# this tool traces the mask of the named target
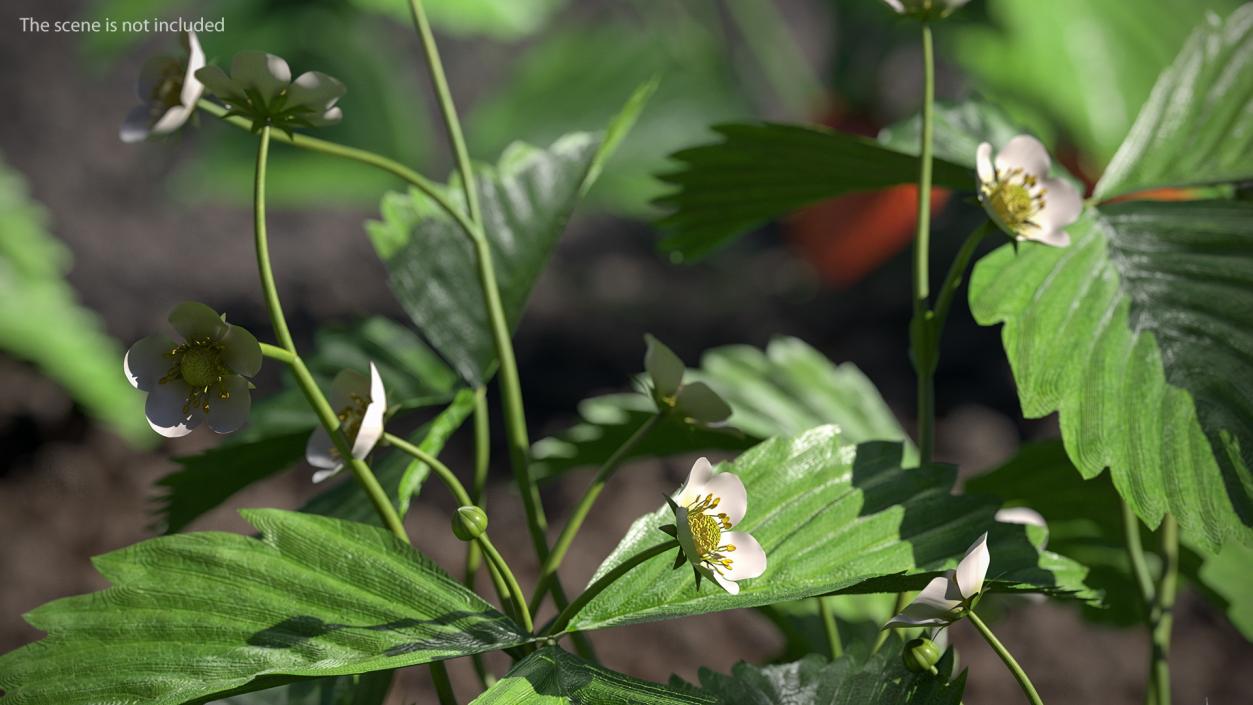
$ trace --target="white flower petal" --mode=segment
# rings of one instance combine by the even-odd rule
[[[157,386],[159,381],[171,368],[171,360],[165,355],[174,348],[175,344],[164,336],[154,335],[142,339],[133,344],[124,357],[124,370],[128,380],[134,387],[143,391],[150,391]]]
[[[1009,170],[1017,168],[1022,170],[1024,174],[1036,177],[1041,180],[1047,178],[1051,165],[1051,160],[1045,147],[1033,137],[1028,135],[1019,135],[1010,139],[997,155],[995,162],[996,169],[1003,173]]]
[[[898,13],[903,14],[906,9],[900,0],[883,0],[891,9]]]
[[[288,89],[288,99],[285,108],[302,107],[321,112],[329,110],[339,98],[345,94],[346,88],[343,83],[333,77],[318,71],[310,71],[302,74],[294,81]]]
[[[328,126],[337,124],[342,121],[343,113],[341,107],[335,106],[327,110],[319,116],[309,118],[309,122],[316,127]]]
[[[987,547],[988,532],[984,532],[970,547],[958,565],[954,574],[954,579],[962,598],[969,599],[982,591],[984,582],[990,563],[990,553]]]
[[[247,102],[242,87],[232,79],[219,67],[212,65],[206,65],[194,73],[195,78],[206,88],[221,100],[237,105]]]
[[[251,404],[251,396],[248,383],[242,376],[231,375],[224,378],[222,383],[209,389],[209,409],[206,414],[207,423],[212,430],[220,434],[232,433],[242,427],[248,420]],[[221,398],[224,393],[228,398]]]
[[[156,120],[151,129],[151,134],[162,135],[170,134],[184,125],[196,108],[194,105],[188,106],[181,105],[169,108]]]
[[[375,365],[371,361],[370,368],[371,376],[370,381],[369,402],[356,437],[353,442],[352,454],[354,458],[362,459],[367,456],[384,433],[384,416],[387,406],[385,391],[381,378]]]
[[[734,581],[711,571],[707,574],[712,577],[713,581],[728,593],[733,596],[738,595],[740,591],[740,586]]]
[[[204,304],[197,302],[187,301],[176,306],[169,316],[169,322],[180,335],[188,341],[206,339],[213,341],[220,340],[230,328],[213,309]]]
[[[329,396],[329,400],[336,413],[352,405],[355,397],[363,399],[370,399],[371,385],[371,379],[356,371],[348,368],[340,371],[332,381]]]
[[[312,477],[312,482],[316,484],[320,483],[337,475],[342,469],[342,464],[332,469],[319,470],[314,473]]]
[[[205,55],[195,31],[182,33],[181,39],[187,52],[187,64],[180,98],[182,105],[193,111],[196,103],[203,94],[205,87],[196,77],[196,72],[206,65]]]
[[[136,86],[136,93],[141,103],[148,104],[153,102],[161,85],[172,76],[181,71],[181,64],[178,59],[168,56],[155,56],[149,58],[142,64]]]
[[[152,110],[147,104],[137,106],[130,111],[119,129],[119,137],[122,142],[130,144],[145,141],[152,132]]]
[[[976,165],[978,181],[982,184],[985,183],[991,183],[995,181],[995,169],[993,163],[992,154],[993,148],[990,143],[984,142],[978,146],[976,153]]]
[[[227,333],[222,337],[223,349],[223,360],[232,371],[242,376],[250,378],[256,375],[262,366],[263,356],[260,345],[255,337],[247,330],[240,326],[228,324]]]
[[[1071,183],[1062,179],[1043,179],[1041,185],[1045,191],[1045,207],[1033,219],[1045,232],[1061,230],[1075,222],[1082,212],[1083,204],[1081,195]]]
[[[1047,527],[1044,517],[1038,512],[1027,507],[1012,507],[998,510],[994,517],[996,521],[1002,523],[1028,525],[1034,525],[1043,527]]]
[[[705,485],[705,493],[711,493],[720,499],[718,506],[706,512],[714,515],[725,513],[733,526],[739,523],[747,512],[748,499],[746,490],[740,478],[732,473],[720,473],[708,481]]]
[[[895,626],[935,626],[947,624],[952,621],[953,611],[960,603],[960,599],[953,599],[950,588],[952,570],[944,576],[933,578],[924,588],[904,609],[885,624],[884,628]]]
[[[713,469],[707,458],[701,456],[694,464],[689,472],[687,480],[673,498],[680,507],[685,507],[692,503],[700,496],[706,493],[705,486],[713,477]]]
[[[688,518],[690,513],[681,504],[675,513],[677,531],[676,536],[685,557],[690,564],[700,568],[700,557],[697,551]]]
[[[312,433],[307,443],[306,450],[306,460],[312,467],[335,470],[342,466],[334,451],[334,446],[329,434],[324,427],[318,427]],[[319,481],[315,474],[315,482]]]
[[[155,384],[146,401],[145,412],[149,423],[153,430],[166,437],[173,438],[184,436],[191,432],[198,424],[200,419],[199,415],[190,415],[183,412],[189,389],[181,380],[172,380],[162,384]]]
[[[250,89],[255,91],[268,106],[292,80],[289,65],[280,57],[260,51],[246,50],[238,53],[233,57],[230,77],[246,91]]]
[[[676,410],[685,417],[691,418],[696,421],[709,424],[724,421],[732,415],[733,410],[713,389],[703,382],[698,381],[686,384],[681,387],[676,397]]]
[[[762,575],[767,567],[767,557],[764,550],[756,539],[746,532],[723,532],[720,545],[732,544],[736,550],[726,555],[732,560],[731,568],[727,571],[726,576],[729,580],[736,581],[756,578]]]

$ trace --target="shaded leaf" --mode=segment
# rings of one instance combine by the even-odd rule
[[[832,662],[814,654],[795,662],[761,667],[741,662],[734,666],[730,675],[722,675],[702,667],[699,677],[703,692],[718,696],[721,705],[959,705],[965,686],[965,672],[951,680],[953,657],[951,650],[937,664],[938,675],[910,673],[900,659],[902,643],[895,636],[866,661],[848,655]]]
[[[672,155],[680,168],[658,177],[675,188],[656,202],[671,212],[658,222],[667,233],[661,247],[678,258],[699,258],[765,222],[821,200],[850,192],[874,190],[917,180],[918,158],[887,148],[873,140],[817,127],[777,124],[727,124],[713,128],[722,141],[685,149]],[[961,189],[973,189],[974,177],[969,169],[938,159],[934,163],[934,184]]]
[[[306,680],[265,690],[238,695],[215,701],[211,705],[383,705],[392,681],[392,671],[380,671],[355,676],[341,676]]]
[[[1004,146],[1010,139],[1023,131],[996,105],[981,101],[972,100],[958,103],[939,103],[934,106],[933,121],[933,152],[936,157],[974,170],[976,163],[976,152],[979,144],[986,141],[998,149]],[[889,147],[904,153],[916,155],[919,151],[921,118],[916,116],[889,126],[880,131],[877,140]]]
[[[749,494],[748,514],[735,530],[751,533],[765,549],[770,564],[762,577],[740,583],[741,594],[732,597],[707,581],[698,591],[689,571],[671,571],[667,554],[637,567],[616,582],[613,589],[600,593],[573,619],[571,630],[583,630],[756,606],[835,592],[884,592],[919,588],[940,571],[954,565],[978,534],[991,529],[989,587],[994,590],[1037,591],[1091,597],[1082,582],[1084,568],[1053,554],[1037,550],[1045,534],[992,521],[998,504],[982,498],[949,495],[956,473],[948,467],[901,469],[901,444],[878,442],[856,446],[842,440],[836,429],[827,425],[795,437],[767,440],[720,469],[740,476]],[[666,540],[657,528],[675,519],[670,509],[665,506],[637,520],[597,572],[596,578],[638,552]]]
[[[713,698],[684,693],[665,686],[640,680],[587,663],[554,645],[540,650],[515,665],[507,675],[473,701],[471,705],[712,705],[717,702]]]
[[[495,364],[495,349],[480,283],[473,243],[457,223],[420,192],[413,190],[406,194],[388,193],[382,201],[382,220],[368,223],[368,232],[389,272],[390,287],[419,330],[471,386],[479,386],[489,378]],[[575,133],[563,137],[544,150],[517,142],[506,149],[497,165],[476,168],[480,205],[505,315],[511,329],[517,325],[535,283],[597,165],[605,158],[601,134]],[[642,109],[642,101],[633,99],[610,127],[608,132],[618,138]],[[460,188],[447,188],[449,200],[461,206]]]
[[[1101,199],[1157,187],[1212,184],[1253,179],[1253,5],[1245,4],[1223,20],[1212,14],[1193,33],[1172,65],[1158,78],[1149,99],[1095,189],[1095,196]]]
[[[1116,489],[1150,527],[1157,526],[1166,510],[1174,514],[1188,539],[1212,551],[1228,539],[1253,540],[1253,477],[1249,469],[1253,459],[1253,361],[1246,353],[1253,343],[1253,204],[1214,201],[1178,203],[1130,202],[1092,211],[1071,228],[1072,245],[1064,249],[1006,245],[977,263],[970,284],[971,310],[981,325],[1005,324],[1002,334],[1026,417],[1040,417],[1058,410],[1067,451],[1085,477],[1093,477],[1109,466]]]
[[[49,634],[46,638],[0,657],[0,685],[5,705],[96,705],[103,700],[120,705],[174,705],[219,694],[273,686],[302,677],[342,675],[395,668],[521,644],[529,639],[509,620],[399,539],[377,527],[279,510],[247,510],[243,516],[262,533],[262,540],[226,533],[192,533],[156,538],[98,558],[95,565],[113,585],[104,592],[54,601],[28,614],[29,623]]]

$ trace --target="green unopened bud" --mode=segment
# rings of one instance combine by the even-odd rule
[[[484,511],[476,506],[463,506],[458,509],[452,520],[452,530],[455,536],[460,540],[468,542],[476,539],[486,531],[488,524],[488,518]]]
[[[935,665],[940,659],[942,655],[941,651],[931,639],[921,637],[913,639],[905,644],[902,654],[902,659],[906,668],[912,672],[935,672]]]

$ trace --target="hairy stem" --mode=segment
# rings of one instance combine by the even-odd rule
[[[453,471],[435,456],[402,438],[388,432],[383,432],[382,441],[398,449],[430,467],[441,480],[453,495],[459,506],[469,506],[473,504],[469,495]]]
[[[487,559],[496,569],[503,578],[508,590],[514,610],[526,632],[533,632],[534,628],[533,620],[524,595],[519,584],[503,558],[491,542],[486,532],[483,532],[476,540]]]
[[[941,286],[934,311],[932,344],[938,356],[938,349],[954,298],[962,283],[970,263],[979,245],[993,227],[991,221],[985,221],[966,238],[954,259]]]
[[[1008,650],[997,638],[986,624],[972,611],[968,611],[967,617],[1005,664],[1020,685],[1029,702],[1033,705],[1043,705],[1043,702],[1027,675]]]
[[[338,417],[321,391],[296,350],[279,299],[269,256],[265,204],[266,195],[265,188],[271,130],[268,126],[261,129],[254,185],[254,223],[256,255],[264,297],[276,336],[283,347],[266,345],[262,350],[264,354],[281,359],[289,365],[299,386],[322,425],[327,431],[341,458],[348,459],[347,464],[367,494],[383,522],[392,533],[407,543],[408,536],[394,507],[369,467],[364,461],[352,457],[351,445],[343,434]]]
[[[1173,622],[1173,613],[1178,581],[1179,545],[1178,525],[1172,515],[1166,514],[1161,525],[1161,546],[1162,572],[1156,588],[1156,597],[1150,614],[1151,632],[1151,683],[1150,695],[1156,705],[1170,705],[1172,699],[1170,674],[1168,662]]]
[[[531,611],[537,610],[549,588],[556,579],[556,573],[573,540],[606,484],[626,456],[642,441],[661,419],[661,415],[654,415],[641,424],[622,445],[618,447],[599,470],[579,501],[556,541],[550,554],[541,569],[540,577],[531,601]]]
[[[934,386],[935,352],[932,340],[928,310],[929,288],[929,261],[930,205],[932,178],[932,145],[934,89],[934,63],[932,34],[929,24],[922,22],[922,45],[924,68],[924,90],[921,119],[916,236],[914,246],[913,270],[914,292],[914,329],[911,341],[917,377],[918,444],[921,464],[926,465],[932,458],[934,446]]]
[[[476,390],[473,420],[475,457],[474,473],[470,493],[471,498],[478,507],[486,511],[485,489],[490,463],[490,427],[489,410],[486,399],[486,388],[481,387]],[[482,562],[482,552],[476,543],[470,543],[467,548],[465,567],[465,583],[473,589],[474,578]]]
[[[561,612],[548,628],[543,631],[542,636],[549,636],[562,633],[573,619],[588,603],[612,584],[642,563],[679,546],[678,541],[670,540],[648,548],[625,560],[589,586]]]
[[[830,657],[832,661],[840,658],[843,654],[842,641],[838,630],[838,626],[827,597],[819,597],[815,598],[830,650]]]

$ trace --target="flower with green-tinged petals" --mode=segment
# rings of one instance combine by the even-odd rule
[[[179,343],[163,335],[149,336],[138,341],[127,352],[124,359],[124,371],[132,386],[148,393],[146,415],[152,429],[165,437],[182,437],[204,422],[217,433],[231,433],[245,424],[250,411],[250,378],[258,372],[262,363],[261,347],[255,337],[244,328],[226,323],[223,316],[201,303],[185,302],[174,308],[168,321],[184,341]]]
[[[987,547],[987,535],[986,531],[970,547],[955,569],[949,571],[943,576],[932,579],[914,599],[902,611],[887,622],[883,628],[902,627],[945,626],[962,618],[982,592],[984,582],[990,563],[990,553]]]
[[[339,419],[341,428],[352,448],[352,458],[364,459],[372,450],[384,433],[384,418],[387,406],[385,390],[376,366],[371,362],[369,379],[354,370],[343,370],[333,379],[329,400]],[[319,426],[312,434],[306,447],[306,458],[310,465],[321,469],[312,476],[315,484],[336,475],[342,468],[344,461],[326,429]]]
[[[140,104],[128,114],[119,132],[122,142],[132,143],[142,141],[152,135],[170,134],[185,124],[193,113],[205,87],[194,74],[205,65],[205,56],[195,32],[184,32],[180,35],[183,51],[181,56],[162,56],[150,58],[142,66],[137,88]]]
[[[196,76],[210,92],[226,104],[229,109],[228,115],[239,115],[252,120],[254,131],[269,126],[285,130],[326,126],[338,123],[342,118],[342,111],[336,104],[346,91],[345,86],[335,78],[317,71],[303,73],[293,81],[291,71],[286,61],[277,56],[259,51],[241,51],[233,57],[229,76],[220,67],[208,65],[196,72]]]
[[[945,17],[959,9],[970,1],[968,0],[883,0],[890,8],[898,14],[924,19],[936,19]]]
[[[1071,240],[1064,229],[1078,219],[1083,207],[1082,197],[1076,188],[1064,179],[1050,177],[1051,161],[1047,151],[1039,141],[1029,135],[1018,135],[1009,140],[993,160],[991,144],[985,142],[978,147],[976,157],[979,199],[990,218],[1007,233],[1019,241],[1033,241],[1057,247],[1067,246]]]
[[[767,566],[767,557],[759,542],[748,533],[730,530],[745,517],[747,509],[747,493],[739,477],[730,473],[714,473],[709,461],[703,457],[695,462],[686,481],[677,494],[666,500],[675,514],[675,524],[662,527],[663,531],[675,537],[679,542],[680,552],[675,564],[676,569],[687,561],[693,568],[698,588],[702,576],[713,581],[733,596],[739,593],[739,581],[755,578],[763,574]]]
[[[701,381],[683,382],[686,367],[674,352],[651,335],[646,335],[645,367],[652,385],[651,392],[660,413],[674,412],[684,419],[700,424],[713,424],[725,421],[733,414],[732,408],[707,384]]]

